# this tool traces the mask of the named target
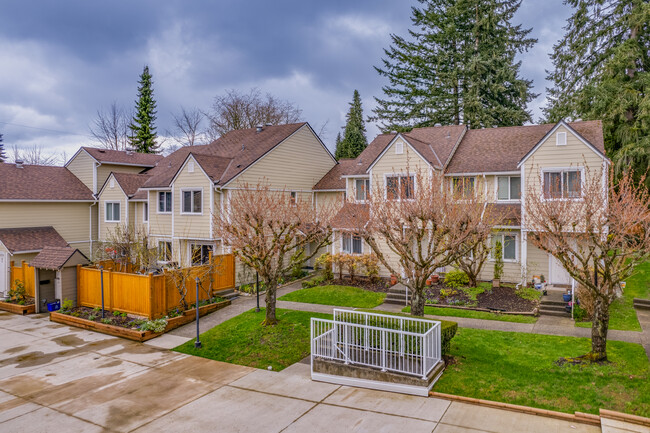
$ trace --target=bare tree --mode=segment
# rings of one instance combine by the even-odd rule
[[[224,95],[220,95],[215,98],[211,111],[205,114],[209,120],[209,124],[206,134],[213,140],[232,130],[246,129],[269,123],[275,125],[299,122],[303,111],[293,103],[279,99],[270,94],[263,95],[258,88],[253,88],[247,94],[234,89],[227,90]]]
[[[272,325],[276,323],[276,294],[279,278],[288,273],[296,264],[296,260],[304,261],[312,258],[323,247],[330,243],[332,231],[329,223],[333,212],[329,207],[323,207],[315,210],[310,201],[292,197],[288,192],[273,190],[267,185],[260,183],[254,188],[244,185],[242,189],[233,191],[226,207],[229,212],[220,212],[215,217],[216,235],[223,239],[224,244],[232,248],[236,257],[245,265],[257,271],[261,279],[266,284],[266,314],[265,325]],[[299,250],[304,250],[310,245],[311,254],[299,255],[293,253]]]
[[[205,135],[200,130],[200,126],[205,116],[198,108],[193,108],[188,110],[181,106],[181,112],[177,114],[173,113],[172,114],[174,125],[174,130],[170,135],[182,146],[192,146],[196,144],[202,144]]]
[[[424,291],[427,279],[439,268],[453,264],[462,245],[475,237],[477,232],[482,229],[481,218],[485,205],[483,194],[477,193],[461,200],[449,187],[442,175],[436,173],[420,172],[413,175],[401,176],[386,187],[381,183],[372,188],[367,224],[357,224],[355,231],[360,234],[369,245],[380,261],[400,282],[409,288],[412,295],[411,311],[414,316],[424,315]],[[398,258],[398,264],[389,259],[389,254]]]
[[[637,184],[633,179],[633,174],[628,172],[615,184],[610,172],[609,181],[605,182],[601,174],[585,168],[583,173],[584,179],[578,180],[579,196],[567,197],[556,192],[562,190],[550,185],[540,194],[541,179],[527,185],[525,223],[528,230],[535,230],[528,234],[528,238],[534,245],[553,256],[559,261],[573,279],[592,295],[593,307],[591,339],[592,343],[591,352],[578,358],[579,360],[600,361],[607,359],[606,346],[609,321],[609,308],[620,289],[620,283],[633,275],[636,266],[650,258],[650,195],[644,185],[644,178]]]
[[[49,154],[45,152],[43,146],[35,144],[20,150],[17,145],[13,145],[12,150],[14,162],[21,161],[26,164],[31,165],[45,165],[52,166],[57,165],[58,157],[53,154]]]
[[[114,101],[106,111],[100,110],[97,111],[97,116],[92,126],[89,127],[91,133],[95,140],[104,148],[116,150],[126,150],[129,144],[129,130],[128,126],[130,122],[131,117],[127,111],[121,107]]]

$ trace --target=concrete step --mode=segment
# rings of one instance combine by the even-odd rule
[[[566,304],[567,303],[562,300],[550,300],[542,298],[542,300],[540,302],[540,306],[565,306]]]
[[[407,297],[403,295],[398,295],[388,293],[385,299],[388,300],[399,300],[403,302],[407,299]],[[408,299],[409,301],[411,298],[411,296],[409,296]]]
[[[384,301],[385,304],[390,304],[406,306],[406,302],[404,298],[398,299],[392,299],[386,298]]]
[[[540,305],[540,311],[544,310],[545,311],[566,311],[565,306],[567,305],[561,305],[563,306],[557,305]]]
[[[567,317],[571,317],[571,314],[565,311],[554,311],[556,310],[547,311],[540,309],[539,314],[541,315],[548,316]]]
[[[238,297],[238,293],[235,293],[234,289],[227,289],[229,290],[224,290],[216,293],[216,295],[225,299],[233,299]]]
[[[650,310],[650,299],[644,299],[634,298],[633,303],[634,308],[642,309],[646,310]]]

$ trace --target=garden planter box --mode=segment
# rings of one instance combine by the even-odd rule
[[[13,303],[0,301],[0,310],[7,311],[11,313],[23,315],[30,314],[35,314],[35,304],[27,305],[21,305]]]
[[[151,331],[141,331],[89,320],[57,312],[50,313],[50,320],[54,322],[77,327],[132,340],[142,342],[149,340],[195,320],[197,312],[193,309],[184,312],[183,315],[168,319],[168,322],[164,332],[159,333],[155,333]],[[220,302],[206,305],[199,307],[199,315],[203,316],[231,304],[230,299]]]

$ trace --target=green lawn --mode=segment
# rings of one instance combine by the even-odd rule
[[[615,330],[634,331],[642,331],[635,311],[633,307],[633,298],[641,298],[650,299],[650,261],[636,267],[635,274],[626,281],[627,284],[622,297],[615,300],[610,307],[610,316],[609,329]],[[581,327],[591,327],[591,322],[576,322],[576,326]]]
[[[266,315],[263,308],[258,314],[252,310],[235,317],[219,325],[200,335],[200,339],[203,345],[201,349],[194,348],[194,340],[189,341],[173,349],[179,352],[225,362],[265,369],[270,365],[274,371],[279,371],[306,357],[310,354],[310,317],[331,319],[333,315],[327,314],[278,309],[276,313],[279,323],[274,326],[268,327],[260,326]]]
[[[386,293],[379,293],[369,291],[356,287],[333,285],[327,285],[297,290],[280,297],[278,300],[328,305],[347,307],[366,308],[373,308],[383,303]]]
[[[533,316],[503,314],[499,314],[488,312],[469,310],[451,308],[439,307],[425,306],[425,314],[428,315],[460,317],[489,320],[493,320],[509,322],[524,323],[536,323],[537,318]],[[410,312],[410,308],[408,306],[402,309],[403,312]]]
[[[555,361],[562,357],[580,356],[590,350],[590,340],[585,338],[565,337],[459,328],[457,334],[451,343],[451,354],[457,362],[448,366],[433,391],[567,412],[579,411],[597,414],[599,408],[621,411],[646,417],[650,416],[650,365],[642,345],[612,341],[608,342],[608,353],[611,363],[600,365],[556,365]]]

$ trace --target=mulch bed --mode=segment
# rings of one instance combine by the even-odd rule
[[[534,301],[524,299],[517,295],[515,289],[511,287],[501,287],[485,291],[477,296],[477,301],[472,301],[468,295],[460,289],[453,289],[446,286],[441,282],[426,289],[425,295],[427,300],[427,304],[443,306],[460,306],[521,312],[532,312],[538,304]],[[443,297],[440,296],[442,289],[449,291],[453,291],[454,295]],[[437,301],[434,304],[433,300]]]
[[[104,318],[111,321],[108,324],[125,328],[137,329],[143,320],[146,321],[146,318],[131,317],[129,316],[123,317],[121,314],[117,315],[110,311],[105,310]],[[77,317],[96,322],[102,323],[101,309],[99,310],[87,307],[76,307],[71,309],[70,309],[68,313],[63,313],[73,317]],[[96,316],[92,320],[90,316]],[[58,310],[61,314],[62,310]]]
[[[35,298],[26,295],[25,300],[22,304],[14,300],[6,299],[1,302],[7,303],[24,306],[34,305],[35,303]]]
[[[391,286],[390,284],[390,280],[386,278],[380,278],[375,282],[373,282],[369,279],[365,277],[355,277],[354,281],[349,278],[344,277],[343,279],[336,278],[333,280],[326,283],[326,284],[331,285],[336,285],[357,287],[368,291],[386,293],[388,292]]]

